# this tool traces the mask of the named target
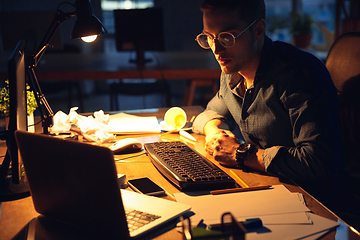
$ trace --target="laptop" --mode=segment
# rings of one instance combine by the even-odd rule
[[[93,231],[103,234],[108,234],[107,239],[122,239],[137,238],[158,226],[176,218],[190,210],[190,206],[172,201],[124,190],[119,190],[117,179],[117,173],[112,151],[108,148],[80,142],[73,140],[65,140],[47,135],[31,133],[17,130],[15,135],[23,162],[29,185],[31,194],[36,211],[44,216],[74,225],[87,231]],[[134,209],[151,214],[154,218],[151,222],[132,231],[126,217],[126,213]]]

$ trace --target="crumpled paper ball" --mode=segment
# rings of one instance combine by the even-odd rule
[[[53,119],[54,124],[50,129],[50,131],[55,133],[59,132],[63,132],[70,131],[72,124],[79,128],[81,132],[85,139],[96,142],[102,143],[106,141],[115,139],[115,135],[110,133],[109,134],[110,128],[108,124],[109,120],[109,114],[105,114],[102,110],[94,112],[94,116],[87,116],[87,117],[79,115],[76,111],[79,107],[74,107],[70,109],[69,115],[68,115],[61,111],[58,111],[55,115]]]

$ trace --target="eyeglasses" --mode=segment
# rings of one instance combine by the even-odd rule
[[[228,32],[223,32],[219,33],[217,37],[214,37],[211,35],[204,33],[199,34],[195,39],[202,48],[206,49],[210,49],[214,43],[217,38],[220,43],[220,44],[226,48],[230,48],[234,46],[235,44],[235,39],[237,38],[254,24],[257,20],[255,20],[247,27],[235,37],[234,35]]]

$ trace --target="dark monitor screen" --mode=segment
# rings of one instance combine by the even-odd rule
[[[161,8],[148,8],[146,9],[136,9],[118,10],[114,10],[115,27],[115,31],[116,45],[117,51],[135,51],[141,55],[145,51],[160,51],[164,50],[164,43],[163,20],[163,12]]]
[[[19,41],[16,47],[8,61],[9,94],[10,100],[10,116],[8,128],[9,134],[8,149],[10,153],[12,165],[12,175],[13,183],[19,181],[20,174],[20,170],[19,166],[21,161],[14,135],[14,130],[22,130],[27,131],[27,114],[26,83],[25,60],[25,45],[24,41]]]

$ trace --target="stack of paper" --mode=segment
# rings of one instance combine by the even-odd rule
[[[226,212],[230,212],[236,217],[238,221],[243,221],[249,218],[259,217],[263,223],[262,228],[252,230],[246,234],[246,239],[296,239],[301,238],[312,239],[316,239],[325,234],[328,230],[338,226],[337,222],[312,214],[305,204],[302,195],[298,193],[291,193],[282,185],[275,185],[272,189],[215,195],[210,195],[190,196],[185,193],[176,193],[175,197],[177,201],[192,206],[191,210],[196,214],[190,218],[192,222],[195,226],[202,219],[206,225],[220,223],[221,215]]]
[[[160,126],[159,126],[157,118],[155,116],[145,117],[141,117],[128,114],[124,113],[117,113],[119,114],[114,114],[109,116],[109,119],[110,133],[117,134],[136,134],[153,133],[157,133],[161,132]]]

